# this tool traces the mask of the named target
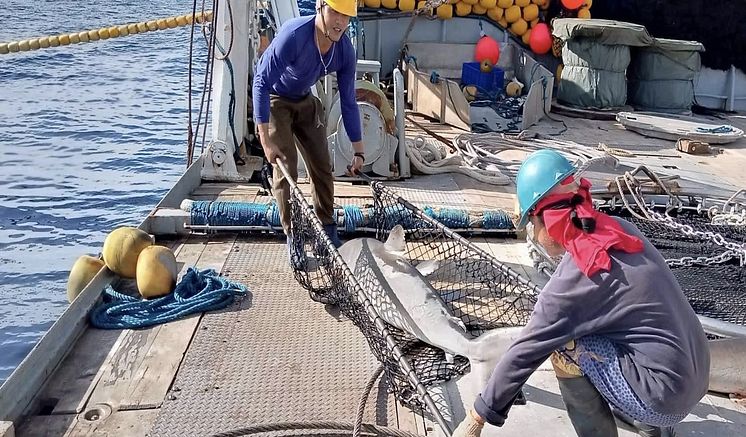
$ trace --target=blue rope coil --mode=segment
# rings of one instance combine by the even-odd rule
[[[267,211],[267,219],[271,225],[275,227],[280,227],[281,223],[279,208],[277,207],[276,203],[272,203]]]
[[[391,229],[398,224],[400,224],[406,229],[415,229],[424,227],[424,223],[415,216],[412,210],[409,209],[400,204],[396,204],[396,205],[384,207],[384,221],[386,229]]]
[[[206,201],[196,201],[192,203],[191,212],[191,224],[196,225],[227,226],[235,225],[252,226],[271,226],[276,227],[280,226],[280,219],[279,210],[274,202],[269,204],[261,203]]]
[[[483,220],[482,227],[485,229],[503,229],[508,230],[514,228],[514,226],[510,216],[504,211],[500,210],[485,210],[483,213]]]
[[[345,231],[349,233],[354,232],[356,228],[364,224],[364,218],[362,210],[359,206],[353,205],[347,205],[343,207],[344,213],[344,221]]]
[[[131,329],[142,328],[168,322],[182,318],[194,313],[216,310],[224,308],[234,302],[236,296],[242,296],[247,293],[247,289],[244,285],[231,282],[221,277],[213,269],[201,270],[189,268],[173,292],[163,297],[147,300],[137,298],[120,293],[109,287],[105,290],[104,303],[93,310],[90,315],[90,322],[94,327],[104,329]]]
[[[470,227],[469,213],[467,210],[443,208],[436,210],[431,207],[424,207],[423,210],[425,214],[450,228],[461,228],[465,229]]]
[[[279,209],[275,203],[221,202],[197,201],[192,204],[191,215],[191,223],[195,225],[228,226],[268,226],[277,227],[281,226]],[[429,206],[425,206],[421,209],[426,215],[453,229],[467,229],[475,227],[469,211],[464,209],[436,208]],[[427,226],[424,222],[416,217],[413,211],[400,204],[383,207],[384,222],[387,229],[393,228],[398,223],[408,229],[418,229]],[[346,205],[335,210],[335,216],[342,212],[344,219],[344,231],[350,233],[362,227],[369,226],[365,219],[365,215],[361,207],[354,205]],[[511,218],[505,211],[499,210],[483,210],[482,228],[509,230],[514,228]],[[372,212],[368,216],[374,216]]]

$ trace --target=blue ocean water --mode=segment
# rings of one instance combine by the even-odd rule
[[[186,168],[188,63],[190,30],[189,26],[108,40],[0,56],[0,250],[0,382],[4,381],[67,306],[65,291],[69,269],[80,254],[99,254],[106,234],[119,225],[138,225]],[[4,0],[3,5],[4,20],[0,30],[0,41],[9,41],[160,18],[192,12],[191,0],[90,0],[83,2],[68,0]],[[205,42],[198,32],[195,38],[194,106],[198,106],[206,55]]]

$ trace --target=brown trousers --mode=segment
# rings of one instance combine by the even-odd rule
[[[322,105],[319,99],[310,94],[303,100],[296,102],[274,95],[270,96],[269,138],[286,158],[285,163],[293,180],[297,182],[298,150],[302,154],[311,183],[312,196],[315,213],[324,225],[333,224],[334,200],[334,180],[327,143],[326,130]],[[273,165],[273,193],[278,205],[282,226],[286,235],[290,235],[291,220],[289,200],[290,196],[290,187],[284,175],[277,165]]]

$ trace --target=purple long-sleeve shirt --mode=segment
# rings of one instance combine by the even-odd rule
[[[324,75],[324,63],[327,73],[336,72],[340,96],[341,108],[344,126],[351,142],[361,141],[361,125],[359,112],[355,97],[355,75],[357,59],[355,50],[348,36],[344,34],[323,57],[323,65],[316,41],[314,15],[290,19],[281,28],[259,61],[253,82],[253,100],[254,116],[258,124],[270,121],[270,93],[298,102],[309,94],[313,85]]]
[[[707,392],[709,380],[709,349],[703,328],[662,256],[634,225],[624,220],[618,219],[625,231],[644,241],[644,252],[631,254],[611,249],[612,266],[610,272],[600,272],[589,278],[580,271],[569,254],[565,255],[554,274],[540,293],[532,315],[521,337],[509,349],[497,365],[486,387],[474,404],[476,412],[494,426],[502,425],[517,393],[529,377],[550,354],[571,340],[593,334],[606,337],[616,346],[622,373],[632,389],[648,407],[661,414],[687,414]]]

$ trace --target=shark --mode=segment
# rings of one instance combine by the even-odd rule
[[[496,328],[474,338],[468,331],[462,320],[456,317],[427,278],[439,268],[438,260],[428,260],[413,266],[405,256],[406,244],[405,231],[401,225],[395,225],[385,242],[372,238],[358,238],[347,241],[337,251],[359,280],[368,274],[378,286],[368,288],[369,297],[379,316],[388,323],[428,344],[443,350],[450,362],[456,354],[469,360],[472,370],[483,383],[487,381],[497,363],[511,345],[520,337],[523,327]],[[363,278],[362,283],[368,283]]]

